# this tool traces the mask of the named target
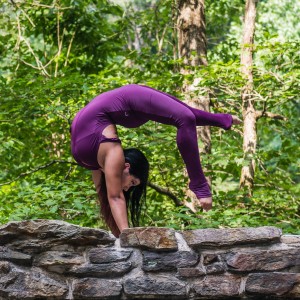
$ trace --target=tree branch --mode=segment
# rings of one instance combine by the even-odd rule
[[[264,111],[256,111],[256,118],[257,120],[262,117],[265,117],[275,119],[287,121],[287,118],[279,114],[275,114],[270,112]]]
[[[148,186],[150,187],[159,193],[167,196],[173,200],[176,206],[180,206],[183,205],[183,201],[182,203],[169,189],[162,187],[159,186],[150,182],[148,182]]]
[[[76,30],[75,30],[72,35],[68,48],[65,61],[64,65],[66,68],[68,61],[68,59],[70,54],[73,41],[75,37]]]
[[[8,185],[18,180],[23,177],[25,177],[38,171],[42,169],[48,168],[50,166],[57,163],[62,163],[74,165],[78,165],[76,164],[78,163],[72,162],[61,160],[54,160],[44,165],[36,167],[36,168],[26,172],[20,174],[14,179],[8,182],[2,183],[1,182],[0,186]]]
[[[48,76],[46,77],[50,77],[50,76],[36,54],[35,53],[30,44],[29,41],[27,41],[25,37],[22,36],[21,24],[18,15],[16,19],[17,20],[18,28],[18,39],[17,43],[15,47],[16,50],[19,50],[20,44],[22,41],[26,44],[29,51],[33,56],[35,59],[37,66],[42,72],[42,74]]]

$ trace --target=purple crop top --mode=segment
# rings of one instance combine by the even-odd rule
[[[101,133],[108,125],[115,124],[130,128],[138,127],[150,120],[165,124],[172,125],[177,127],[177,145],[186,166],[190,180],[189,187],[195,193],[198,198],[208,197],[211,196],[211,192],[201,167],[198,146],[196,130],[196,126],[216,126],[228,130],[232,124],[232,116],[228,114],[214,114],[190,107],[173,96],[146,86],[130,84],[125,86],[100,94],[82,109],[77,114],[72,122],[71,131],[71,145],[72,153],[76,161],[82,166],[88,169],[95,170],[100,168],[97,159],[98,150],[100,143],[109,142],[121,142],[118,138],[115,139],[107,138]]]

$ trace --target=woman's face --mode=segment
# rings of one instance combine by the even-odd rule
[[[129,173],[130,165],[129,163],[125,163],[125,167],[123,171],[122,178],[122,190],[127,191],[133,186],[136,186],[140,184],[140,179],[134,176]]]

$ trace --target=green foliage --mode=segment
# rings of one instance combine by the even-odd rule
[[[0,208],[1,218],[1,222],[7,222],[13,220],[19,220],[40,218],[43,219],[59,219],[72,222],[79,225],[90,226],[100,225],[95,197],[95,193],[92,188],[91,184],[84,182],[71,182],[67,180],[58,181],[57,179],[48,180],[43,183],[38,183],[40,180],[32,178],[30,182],[24,180],[20,186],[11,185],[10,189],[1,190],[1,197],[5,196],[5,205]],[[18,201],[15,199],[21,199]]]
[[[184,80],[193,81],[195,77],[200,78],[199,94],[210,92],[213,112],[223,112],[241,115],[241,89],[245,83],[240,74],[239,52],[244,1],[208,1],[206,9],[209,65],[195,68],[194,74],[184,77],[179,73],[181,62],[173,52],[174,39],[171,1],[146,1],[142,5],[138,0],[124,10],[108,1],[84,1],[62,0],[50,1],[18,1],[1,3],[0,76],[1,103],[0,116],[0,195],[2,202],[0,209],[0,223],[16,220],[36,218],[61,219],[84,226],[105,227],[100,219],[90,172],[76,165],[71,157],[69,127],[76,112],[98,94],[128,83],[142,83],[164,91],[183,99],[180,89]],[[289,40],[279,39],[279,25],[287,19],[275,6],[269,5],[269,1],[264,1],[257,7],[262,11],[257,24],[257,39],[255,51],[254,83],[256,109],[286,116],[286,121],[262,118],[257,123],[258,140],[256,176],[254,194],[250,200],[238,188],[241,168],[247,162],[243,155],[241,125],[229,132],[212,128],[212,154],[201,158],[204,165],[210,166],[206,173],[213,178],[214,209],[207,213],[192,214],[186,207],[177,207],[168,197],[148,188],[148,202],[142,225],[153,226],[166,226],[178,229],[184,229],[274,225],[282,228],[286,232],[299,233],[300,160],[296,154],[299,150],[299,81],[299,31],[289,28]],[[176,128],[149,122],[136,130],[117,128],[124,147],[139,147],[149,159],[151,167],[150,181],[168,189],[179,199],[186,199],[187,179],[183,173],[184,166],[176,145]],[[285,0],[282,5],[296,5],[295,1]],[[277,22],[268,23],[270,17]],[[295,18],[290,17],[288,22],[294,22]]]
[[[122,52],[122,26],[119,21],[123,12],[119,6],[113,5],[108,0],[82,1],[67,0],[55,1],[35,1],[31,0],[1,4],[3,13],[0,17],[2,27],[1,34],[3,38],[0,43],[0,50],[5,58],[2,64],[2,72],[16,70],[22,75],[27,73],[28,65],[39,70],[43,74],[49,76],[53,75],[57,76],[58,71],[63,72],[70,69],[80,71],[84,73],[93,73],[103,68],[106,62]]]
[[[289,194],[284,194],[275,189],[261,187],[256,189],[253,197],[248,199],[236,192],[219,192],[215,199],[215,203],[213,210],[204,213],[200,212],[195,215],[190,213],[186,207],[177,208],[169,212],[166,217],[177,219],[174,228],[179,229],[215,228],[240,227],[276,226],[283,229],[284,233],[289,233],[300,234],[299,225],[299,205],[297,202],[298,199]],[[181,225],[184,221],[184,226]]]

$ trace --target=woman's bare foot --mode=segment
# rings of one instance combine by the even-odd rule
[[[242,119],[241,121],[237,116],[233,115],[232,118],[233,122],[231,123],[234,125],[238,125],[242,123]]]
[[[203,209],[205,211],[210,211],[208,210],[212,209],[212,197],[206,197],[204,198],[199,198],[200,205]]]

